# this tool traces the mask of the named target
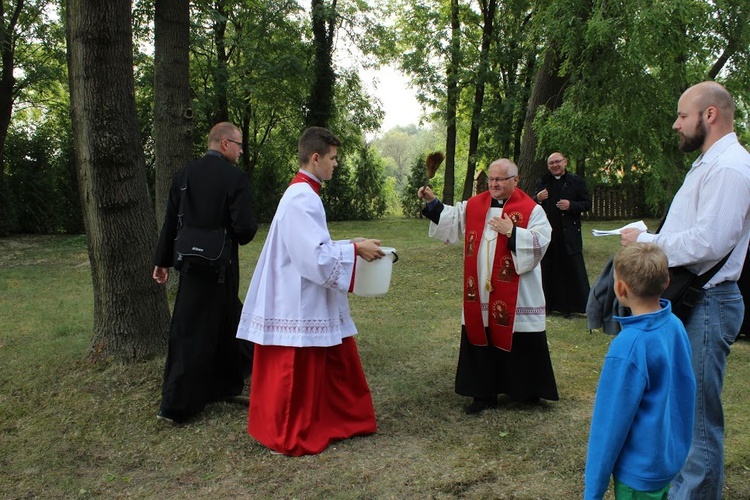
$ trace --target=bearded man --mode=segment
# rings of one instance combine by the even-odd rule
[[[729,258],[704,287],[690,317],[684,321],[692,349],[692,362],[697,384],[697,399],[692,444],[686,463],[673,481],[669,496],[672,500],[693,498],[706,499],[721,499],[724,467],[724,421],[721,397],[727,357],[740,329],[744,313],[744,305],[737,283],[742,270],[750,239],[750,153],[739,143],[733,130],[735,106],[731,94],[717,82],[702,82],[687,89],[679,99],[676,119],[672,127],[680,136],[679,149],[686,153],[700,151],[674,198],[659,234],[651,234],[634,229],[623,230],[621,240],[623,247],[636,242],[654,242],[666,251],[670,267],[684,266],[696,274],[703,274],[729,254]]]

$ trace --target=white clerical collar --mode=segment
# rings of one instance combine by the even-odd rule
[[[322,184],[322,181],[316,177],[316,176],[305,170],[300,168],[299,171],[300,172],[321,184]]]

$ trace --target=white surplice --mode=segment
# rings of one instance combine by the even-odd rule
[[[328,231],[324,207],[319,197],[307,183],[297,183],[289,186],[281,199],[250,283],[236,337],[264,345],[299,347],[327,347],[341,344],[342,338],[355,335],[357,331],[351,317],[347,294],[350,287],[355,261],[355,246],[349,240],[333,241]]]
[[[532,211],[527,228],[516,227],[515,232],[516,248],[512,255],[515,270],[519,277],[519,287],[513,332],[540,332],[546,330],[546,305],[542,285],[540,262],[550,243],[552,230],[542,206],[537,205]],[[488,309],[489,293],[484,286],[492,270],[498,233],[485,224],[483,236],[474,243],[477,254],[478,287],[484,325],[488,327]],[[430,223],[429,236],[449,244],[463,243],[466,229],[466,202],[460,202],[453,206],[445,205],[440,215],[439,224]],[[496,216],[501,217],[503,208],[491,207],[486,214],[486,222]],[[462,311],[462,325],[465,323]]]

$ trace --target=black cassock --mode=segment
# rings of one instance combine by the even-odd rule
[[[465,326],[462,326],[460,349],[455,384],[455,392],[460,395],[484,399],[491,399],[500,394],[505,394],[518,401],[533,401],[539,398],[554,401],[559,399],[545,332],[514,332],[512,348],[509,353],[491,345],[477,346],[470,344],[467,337]]]
[[[198,264],[189,265],[181,271],[178,294],[172,318],[162,392],[161,414],[179,422],[185,420],[202,411],[207,403],[222,400],[242,393],[245,381],[252,367],[252,343],[235,338],[242,305],[238,298],[238,273],[229,272],[223,283],[219,283],[217,271]]]
[[[242,305],[238,297],[239,280],[238,245],[250,242],[258,229],[252,213],[249,183],[246,173],[234,166],[215,151],[209,151],[204,157],[177,172],[173,180],[162,228],[154,259],[157,267],[180,267],[180,280],[172,318],[159,414],[181,423],[200,412],[207,403],[241,394],[252,365],[251,343],[235,338]],[[232,240],[232,262],[221,270],[200,257],[185,257],[182,267],[174,260],[174,240],[177,233],[179,208],[183,185],[187,185],[182,221],[187,226],[203,228],[226,228]]]
[[[583,256],[581,228],[581,213],[589,210],[591,204],[585,182],[582,178],[570,173],[567,173],[557,180],[550,174],[545,175],[538,181],[535,192],[547,188],[550,197],[542,202],[552,229],[551,242],[541,263],[543,288],[548,311],[559,311],[564,313],[585,312],[590,287]],[[556,203],[561,199],[567,199],[571,201],[570,210],[564,211],[557,208]]]

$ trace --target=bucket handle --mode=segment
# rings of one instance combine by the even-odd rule
[[[398,254],[394,251],[392,252],[391,252],[393,256],[393,263],[396,263],[399,259]]]

